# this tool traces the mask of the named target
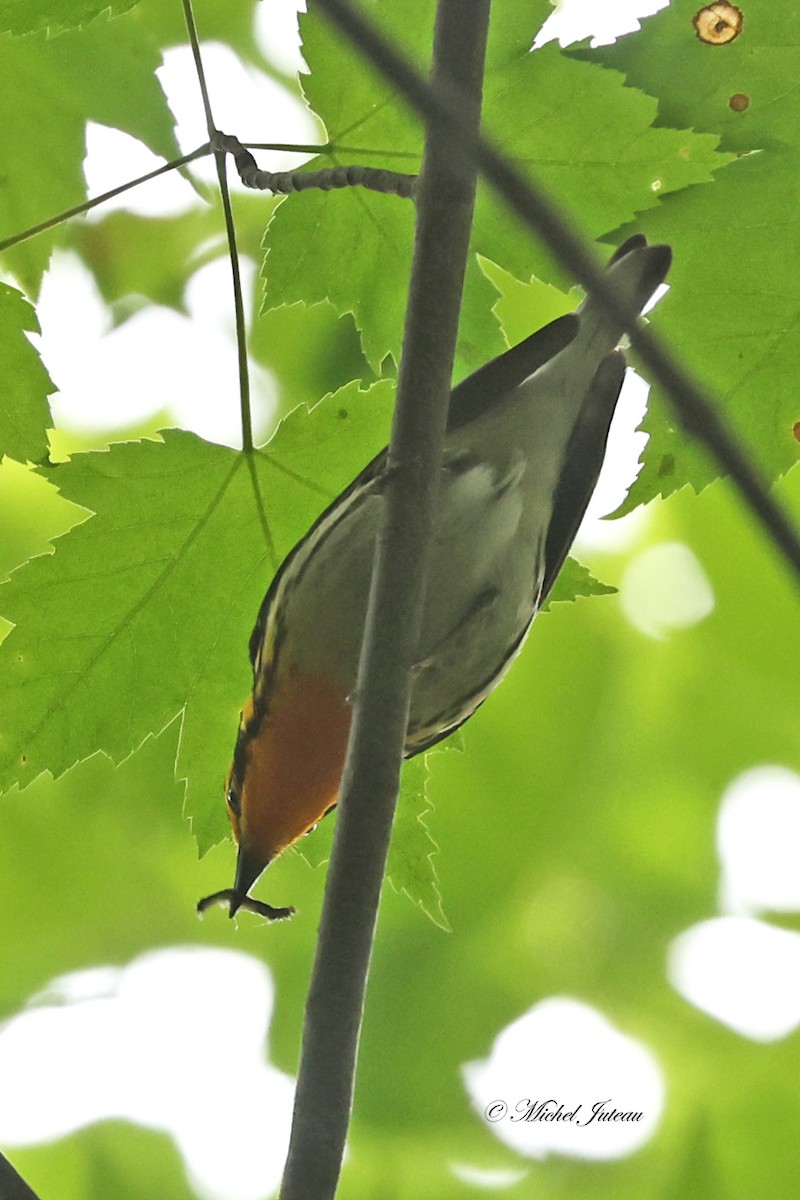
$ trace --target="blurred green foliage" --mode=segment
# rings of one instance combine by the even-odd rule
[[[342,1192],[349,1200],[474,1195],[449,1169],[453,1162],[526,1169],[505,1194],[516,1199],[792,1195],[796,1173],[798,1034],[765,1046],[740,1037],[680,999],[665,978],[666,949],[679,932],[718,912],[717,814],[723,789],[744,769],[767,762],[798,769],[797,587],[725,481],[678,429],[662,403],[647,418],[651,439],[631,505],[650,500],[646,525],[624,552],[595,552],[589,564],[598,578],[618,586],[630,561],[647,547],[678,540],[694,552],[714,591],[714,611],[696,625],[653,640],[633,627],[617,594],[551,606],[506,681],[467,727],[464,752],[433,755],[426,824],[441,850],[435,858],[448,934],[387,886],[384,894],[361,1049],[358,1093]],[[796,382],[796,207],[789,200],[798,127],[770,82],[794,36],[784,26],[792,10],[751,3],[742,37],[725,49],[702,46],[690,25],[694,7],[680,0],[616,47],[571,59],[551,47],[530,58],[523,51],[547,7],[506,2],[495,12],[486,120],[498,138],[542,173],[595,237],[618,243],[625,221],[676,246],[671,293],[654,320],[712,384],[773,480],[795,461]],[[233,878],[233,846],[223,841],[199,861],[176,775],[181,699],[174,697],[113,747],[121,766],[96,753],[53,781],[46,773],[0,799],[0,1016],[9,1017],[56,975],[101,964],[123,965],[154,946],[233,946],[265,961],[277,982],[270,1055],[281,1069],[294,1073],[325,872],[291,852],[269,869],[268,895],[299,908],[292,923],[270,929],[244,916],[236,927],[215,912],[198,925],[193,903]],[[348,385],[392,374],[400,337],[411,213],[399,200],[339,194],[282,201],[236,196],[240,243],[255,258],[271,214],[264,266],[272,308],[252,324],[251,354],[276,375],[282,413]],[[501,1145],[472,1110],[460,1077],[461,1064],[487,1055],[497,1031],[542,998],[568,994],[593,1005],[655,1052],[666,1077],[667,1105],[657,1135],[635,1156],[601,1164],[561,1158],[528,1162]],[[175,153],[170,118],[152,74],[162,49],[182,39],[179,5],[145,0],[129,12],[48,41],[42,33],[0,40],[0,106],[4,120],[2,237],[81,200],[82,125],[87,116],[127,129],[164,154]],[[181,309],[187,279],[202,262],[223,252],[217,205],[166,220],[118,214],[30,241],[3,260],[33,299],[52,244],[70,244],[88,265],[119,320],[131,295]],[[85,1129],[51,1146],[9,1152],[39,1194],[61,1200],[193,1195],[173,1146],[165,1136],[117,1122]],[[526,332],[563,302],[548,286],[567,281],[484,196],[474,246],[499,265],[472,263],[460,360],[467,369]],[[330,134],[364,163],[401,150],[412,171],[420,131],[374,77],[343,56],[313,4],[302,26],[312,76],[303,85]],[[247,675],[246,642],[265,579],[236,577],[236,563],[265,558],[260,522],[250,513],[217,586],[237,597],[194,731],[196,784],[208,798],[205,845],[223,832],[221,780]],[[33,470],[6,459],[0,470],[0,573],[8,573],[95,510],[79,537],[126,506],[115,492],[103,500],[82,458],[63,470],[71,504]],[[289,422],[304,456],[300,474],[330,496],[356,467],[335,442],[322,454],[336,409]],[[41,367],[29,354],[21,303],[11,299],[0,368],[30,397],[31,447],[44,432]],[[250,32],[254,4],[201,2],[196,7],[202,35],[227,40],[248,63],[266,68]],[[386,0],[376,11],[420,59],[427,55],[431,2]],[[275,510],[284,509],[283,553],[307,519],[292,493],[276,488]],[[207,598],[195,577],[186,590],[185,631],[196,637]],[[41,0],[30,20],[37,29],[67,23],[67,0]],[[36,647],[42,604],[32,589],[18,629]],[[131,485],[153,442],[102,456],[129,464]],[[795,468],[777,486],[782,500],[800,514],[800,474]],[[153,633],[167,691],[174,686],[180,653],[168,655]],[[308,857],[319,861],[331,836],[330,820],[308,842]],[[723,102],[730,91],[752,95],[748,113],[736,114]],[[123,655],[113,675],[123,697],[133,685]],[[84,603],[90,623],[107,611],[102,594]],[[57,578],[59,553],[32,569]],[[103,6],[86,2],[79,6],[78,26]],[[3,452],[39,458],[10,439]],[[48,1063],[30,1066],[46,1090]],[[253,317],[262,307],[261,287],[249,300]],[[234,453],[200,446],[214,462]],[[23,701],[9,722],[30,718]]]

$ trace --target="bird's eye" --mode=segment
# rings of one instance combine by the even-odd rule
[[[232,813],[237,817],[241,816],[240,801],[235,782],[232,779],[228,784],[226,792],[226,798],[227,804]]]

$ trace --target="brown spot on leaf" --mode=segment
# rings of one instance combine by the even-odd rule
[[[743,112],[750,106],[750,97],[744,93],[736,93],[730,97],[729,106],[734,112]]]
[[[700,9],[693,19],[693,24],[701,41],[713,45],[724,45],[733,41],[741,31],[743,24],[743,11],[730,3],[716,3]]]
[[[661,477],[672,475],[675,467],[674,456],[671,454],[665,454],[662,457],[658,470],[658,476]]]
[[[345,420],[349,418],[349,414],[348,410],[344,408],[340,408],[337,413],[338,419]]]
[[[794,424],[793,429],[793,434],[796,440],[800,443],[800,420]]]

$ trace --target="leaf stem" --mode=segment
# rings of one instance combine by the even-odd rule
[[[235,228],[227,179],[226,156],[224,152],[215,151],[215,159],[223,208],[231,267],[234,301],[239,383],[240,406],[243,450],[248,455],[253,451],[253,439],[250,394],[250,385],[245,318],[239,259]]]
[[[51,228],[55,227],[73,217],[87,212],[101,204],[135,187],[170,171],[181,167],[212,152],[210,143],[205,143],[193,151],[171,161],[133,180],[105,192],[100,195],[75,206],[8,238],[0,240],[0,251],[5,250]]]
[[[248,141],[241,143],[246,149],[300,153],[306,153],[331,156],[335,154],[346,153],[356,156],[361,155],[367,155],[374,157],[405,159],[415,162],[419,161],[420,156],[419,152],[361,146],[357,147],[343,144],[329,142],[323,145],[284,143],[259,143]]]
[[[331,154],[335,148],[329,142],[323,145],[284,143],[259,143],[247,142],[242,144],[248,149],[297,153],[324,154]]]
[[[191,0],[183,0],[184,15],[199,84],[209,137],[213,149],[223,209],[231,268],[234,300],[242,439],[242,450],[249,455],[253,450],[253,440],[246,330],[239,258],[228,183],[225,152],[217,148],[218,135],[214,121]]]
[[[191,0],[183,0],[184,16],[201,94],[209,139],[213,138],[215,128],[199,42]]]
[[[452,156],[444,143],[448,135],[436,121],[428,124],[418,197],[413,264],[385,489],[384,522],[379,536],[355,700],[355,709],[306,1014],[292,1131],[280,1200],[330,1200],[336,1192],[352,1101],[356,1057],[367,977],[407,729],[412,666],[417,650],[428,560],[475,192],[476,170],[468,156]],[[438,0],[432,77],[457,96],[460,109],[474,134],[479,124],[489,0]]]

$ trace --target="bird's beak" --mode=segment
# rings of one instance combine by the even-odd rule
[[[257,880],[267,864],[262,861],[240,844],[238,852],[236,873],[233,893],[230,900],[229,917],[233,917],[241,906],[245,899],[249,890]]]

